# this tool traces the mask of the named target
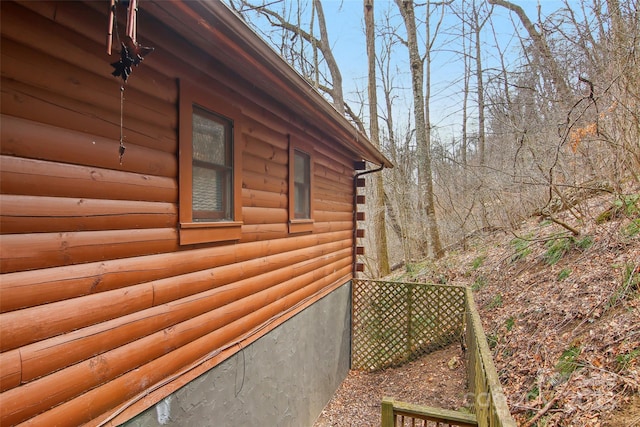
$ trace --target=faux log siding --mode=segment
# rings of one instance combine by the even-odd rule
[[[251,279],[253,287],[245,286],[242,282],[221,287],[205,293],[164,304],[114,320],[105,324],[101,324],[91,327],[91,331],[78,331],[38,343],[21,349],[22,365],[22,381],[26,382],[53,372],[70,358],[79,362],[97,354],[108,351],[166,328],[173,327],[183,327],[193,332],[196,328],[215,329],[215,325],[208,324],[200,325],[194,318],[200,315],[215,316],[240,316],[240,308],[245,306],[250,297],[268,289],[278,286],[287,281],[282,279],[287,273],[283,271]],[[298,270],[299,276],[318,270],[325,270],[330,264],[334,265],[339,258],[344,259],[344,249],[307,265],[300,263],[291,267]],[[228,303],[224,309],[217,310]],[[179,344],[170,344],[176,348]],[[71,351],[71,356],[64,355]],[[163,345],[169,345],[167,340]],[[261,278],[265,280],[257,283]]]
[[[243,152],[243,169],[255,173],[268,176],[274,178],[278,178],[286,181],[288,174],[288,167],[286,163],[277,163],[269,159],[259,157],[255,154],[251,152]]]
[[[125,90],[124,128],[126,149],[122,166],[117,157],[119,131],[119,80],[110,77],[108,63],[116,59],[103,55],[106,17],[102,5],[69,2],[16,4],[2,2],[3,73],[2,78],[2,138],[0,162],[2,253],[0,288],[0,364],[0,424],[25,421],[32,425],[80,424],[116,408],[122,402],[251,331],[327,287],[351,278],[353,225],[352,194],[352,158],[314,131],[304,135],[296,126],[298,120],[247,85],[235,86],[232,75],[142,12],[142,42],[159,48],[135,70]],[[231,245],[179,247],[177,243],[177,160],[176,121],[177,79],[187,76],[234,102],[245,113],[235,141],[243,146],[243,221],[241,241]],[[288,133],[314,147],[314,224],[312,234],[288,235]]]
[[[173,228],[158,228],[152,229],[112,230],[79,232],[16,234],[8,234],[2,235],[2,246],[0,250],[0,271],[9,272],[114,259],[175,251],[179,249],[177,230]]]
[[[35,88],[3,78],[0,82],[2,94],[1,100],[4,111],[11,111],[15,115],[35,121],[54,125],[69,129],[82,131],[88,129],[95,130],[96,135],[108,138],[119,138],[120,130],[119,119],[120,121],[119,111],[111,113],[92,106],[88,106],[71,98],[59,96],[54,103],[43,101],[55,94],[45,90]],[[123,124],[123,128],[126,135],[125,141],[137,145],[151,147],[156,146],[167,151],[175,146],[175,135],[171,140],[167,133],[143,124],[137,125],[128,121]],[[116,86],[115,91],[120,89]]]
[[[320,223],[324,222],[335,221],[340,222],[353,221],[353,212],[349,212],[345,211],[344,212],[326,211],[322,211],[316,210],[315,215],[316,222],[320,222]]]
[[[293,306],[348,274],[352,267],[349,265],[339,270],[319,271],[317,275],[327,274],[310,285],[305,286],[267,306],[257,305],[258,309],[241,319],[224,326],[184,346],[121,376],[27,421],[26,425],[79,425],[106,412],[108,414],[124,400],[128,399],[146,390],[149,384],[157,383],[186,366],[190,366],[199,360],[205,362],[217,354],[207,354],[208,349],[225,346],[233,337],[241,336],[252,329],[267,322],[288,308]],[[18,417],[23,414],[8,414],[8,417]],[[137,345],[134,350],[143,350],[143,346]]]
[[[242,191],[242,204],[246,207],[259,207],[259,206],[271,208],[287,209],[288,195],[285,193],[275,193],[267,191],[255,190],[244,188]]]
[[[174,227],[177,222],[177,209],[175,204],[135,201],[125,201],[73,198],[22,196],[0,194],[0,230],[2,234],[63,232],[74,231],[90,231],[124,229],[157,228],[163,228]]]
[[[182,298],[175,298],[181,295],[177,279],[167,280],[164,285],[166,289],[162,290],[162,283],[154,283],[151,287],[164,295],[165,302],[159,302],[161,298],[152,306],[148,300],[139,304],[151,306],[147,309],[131,310],[131,314],[24,346],[20,349],[21,365],[21,374],[18,378],[18,382],[10,385],[3,384],[3,388],[8,389],[18,385],[21,377],[23,384],[53,372],[61,366],[68,366],[134,341],[161,330],[186,322],[191,330],[199,328],[211,328],[211,325],[191,325],[195,316],[218,312],[228,313],[237,311],[233,304],[241,300],[245,303],[255,295],[270,288],[275,288],[288,280],[294,271],[297,278],[318,270],[323,270],[346,262],[344,256],[351,248],[335,249],[341,245],[332,244],[325,249],[330,251],[322,258],[294,263],[275,271],[267,272],[243,281],[221,285],[208,291]],[[6,319],[10,322],[27,317],[26,313],[14,312],[14,319]],[[70,319],[54,319],[47,319],[59,326]],[[88,301],[85,313],[90,312],[94,305]],[[108,295],[98,294],[104,298],[114,297],[113,292]],[[281,264],[286,266],[287,262],[283,257]],[[105,307],[107,311],[115,302]],[[216,309],[231,304],[223,310]],[[115,295],[114,300],[123,300]],[[141,289],[140,295],[147,294]],[[16,345],[15,340],[8,345]],[[15,332],[21,332],[19,326]]]
[[[0,353],[0,365],[3,369],[0,369],[0,393],[1,393],[8,389],[16,387],[21,383],[21,374],[22,364],[20,350],[16,348],[16,350],[4,352]],[[1,394],[0,399],[1,401]]]
[[[328,232],[280,240],[273,242],[267,240],[229,246],[220,246],[189,251],[116,260],[4,274],[0,283],[0,311],[4,313],[26,307],[46,304],[127,287],[140,283],[175,277],[215,267],[221,268],[228,266],[242,274],[235,264],[244,263],[256,259],[265,264],[262,268],[266,268],[274,263],[266,262],[271,256],[296,250],[306,251],[313,247],[332,242],[347,240],[351,238],[350,228],[343,231]],[[205,290],[194,283],[183,287],[186,296]]]
[[[288,164],[288,152],[286,146],[286,136],[282,135],[261,138],[257,135],[253,133],[244,133],[243,138],[244,142],[242,151],[250,153],[262,159],[267,159],[272,162],[285,166]],[[283,147],[277,147],[279,142],[285,146]]]
[[[10,424],[18,423],[35,414],[78,396],[94,387],[104,384],[131,370],[132,366],[139,367],[151,362],[170,351],[180,348],[187,349],[189,344],[212,333],[220,335],[225,326],[233,322],[239,322],[239,327],[234,334],[224,334],[222,340],[216,340],[215,344],[219,346],[243,335],[286,308],[283,304],[283,300],[290,299],[289,304],[299,302],[332,282],[326,283],[327,278],[337,279],[335,269],[344,274],[346,269],[350,269],[349,261],[345,260],[340,264],[314,270],[309,273],[298,276],[270,288],[234,302],[224,309],[209,312],[136,341],[26,384],[21,387],[5,391],[2,396],[3,403],[0,407],[0,419]],[[136,372],[134,376],[138,378],[135,385],[130,386],[139,392],[148,386],[144,373]],[[200,345],[192,360],[194,361],[210,352],[213,347]],[[256,313],[267,308],[269,316],[264,316],[254,319]],[[53,425],[48,422],[39,425]],[[90,408],[95,411],[99,408]]]
[[[117,104],[110,104],[114,112],[119,112],[119,90],[122,82],[110,76],[111,67],[107,64],[114,61],[114,56],[108,57],[105,52],[105,34],[95,29],[104,26],[105,19],[104,15],[90,9],[91,3],[85,4],[78,2],[33,2],[27,1],[20,5],[2,1],[3,14],[11,14],[12,20],[3,20],[2,33],[7,38],[24,45],[35,52],[42,52],[63,63],[70,63],[78,72],[87,71],[92,75],[92,79],[105,78],[103,87],[96,89],[102,91],[107,87],[112,87],[111,97],[118,100]],[[173,105],[177,102],[177,89],[174,78],[160,72],[153,67],[136,67],[136,75],[141,77],[135,81],[131,80],[127,85],[127,96],[134,96],[137,91]],[[79,90],[82,80],[79,76],[88,74],[78,74],[72,73],[66,81],[76,84],[75,88]],[[49,8],[49,17],[41,16],[26,9],[31,8],[44,13],[41,8]],[[58,22],[65,20],[69,26],[60,25],[51,18],[54,14]],[[94,2],[96,7],[105,10],[100,3]],[[151,147],[159,145],[157,140]],[[31,31],[23,31],[27,27]],[[46,38],[41,37],[46,33]]]
[[[0,155],[0,191],[4,194],[39,196],[93,198],[119,200],[133,200],[177,203],[177,183],[175,178],[159,177],[112,170],[16,157]]]
[[[280,194],[288,194],[288,184],[287,180],[270,177],[261,173],[246,171],[243,171],[243,187],[247,188],[256,189],[263,191]]]
[[[120,82],[108,74],[98,75],[70,63],[36,50],[25,51],[25,45],[4,37],[2,43],[2,52],[3,74],[5,78],[17,81],[24,81],[35,87],[48,90],[60,96],[64,96],[97,107],[114,115],[119,116],[120,98]],[[169,119],[169,126],[173,127],[177,125],[170,104],[146,94],[137,88],[125,86],[125,95],[128,119],[136,123],[141,122],[148,123],[150,128],[157,126],[165,128]]]
[[[118,134],[114,134],[114,139],[101,138],[95,135],[43,124],[6,115],[1,115],[2,125],[0,132],[3,144],[0,148],[2,154],[37,159],[46,159],[52,161],[111,169],[156,176],[177,177],[177,163],[175,152],[168,153],[132,144],[127,136],[125,154],[121,165],[119,159],[119,145]]]

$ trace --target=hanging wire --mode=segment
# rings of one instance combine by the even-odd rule
[[[117,8],[118,0],[111,0],[109,10],[109,19],[107,39],[107,54],[111,56],[111,52],[113,43],[113,33],[115,33],[118,47],[119,45],[123,49],[118,27]],[[123,120],[124,114],[124,92],[125,88],[123,83],[120,88],[120,124],[119,147],[118,151],[119,155],[119,163],[121,166],[123,162],[123,158],[126,148],[124,144]],[[126,25],[129,26],[129,21]]]
[[[140,63],[146,55],[154,51],[154,47],[148,47],[140,45],[136,40],[137,34],[137,22],[138,0],[128,0],[127,18],[126,27],[126,35],[124,43],[120,40],[120,35],[118,27],[117,10],[117,4],[119,4],[119,0],[111,0],[110,4],[109,27],[107,37],[107,53],[111,54],[113,38],[113,33],[115,32],[117,43],[120,47],[120,60],[110,64],[115,69],[112,73],[113,76],[122,78],[123,82],[120,88],[120,134],[119,157],[120,165],[122,165],[125,150],[123,129],[124,95],[125,85],[129,76],[132,72],[132,68]]]
[[[119,157],[119,162],[121,166],[123,162],[123,158],[126,148],[124,144],[123,123],[124,98],[125,88],[123,84],[120,89],[120,134]]]

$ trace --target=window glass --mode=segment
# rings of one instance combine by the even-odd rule
[[[227,119],[194,106],[192,128],[193,159],[192,170],[192,187],[193,197],[192,201],[193,221],[199,222],[210,221],[232,220],[233,203],[232,186],[233,173],[232,169],[231,122]]]
[[[310,218],[310,157],[305,153],[295,150],[294,159],[294,217],[297,219],[306,219]]]

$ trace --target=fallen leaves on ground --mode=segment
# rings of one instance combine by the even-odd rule
[[[640,427],[640,235],[624,232],[640,221],[640,216],[619,216],[598,224],[597,216],[611,207],[611,197],[601,197],[585,201],[569,212],[558,214],[561,221],[573,224],[581,230],[581,236],[572,236],[555,223],[536,217],[523,222],[517,230],[476,236],[465,250],[453,251],[436,263],[428,263],[422,271],[409,279],[416,281],[454,284],[472,287],[500,378],[512,413],[521,426],[534,419],[538,427],[568,426]],[[456,409],[464,405],[466,379],[463,367],[452,371],[446,366],[453,356],[451,347],[443,358],[435,352],[405,367],[374,373],[351,372],[314,426],[378,426],[380,422],[380,402],[384,395],[412,403]],[[553,245],[562,239],[567,239],[570,245]],[[456,384],[455,390],[446,384]]]
[[[537,420],[536,426],[640,426],[638,393],[640,386],[640,234],[630,235],[624,231],[637,217],[623,217],[601,224],[596,224],[595,218],[610,205],[610,198],[592,199],[583,205],[579,220],[565,211],[562,221],[575,223],[581,227],[581,236],[573,237],[558,225],[539,218],[528,219],[515,233],[495,233],[476,240],[470,250],[451,254],[437,264],[438,277],[427,273],[419,280],[428,281],[443,276],[454,278],[449,283],[472,287],[500,378],[512,413],[521,426],[544,410]],[[558,239],[565,239],[572,244],[555,262],[550,262],[550,253]]]
[[[431,353],[397,368],[390,368],[375,372],[351,371],[315,423],[313,427],[360,427],[379,426],[381,421],[381,402],[384,397],[390,397],[404,402],[448,409],[458,409],[465,405],[466,383],[466,367],[464,363],[464,355],[459,345],[454,344],[444,349]]]

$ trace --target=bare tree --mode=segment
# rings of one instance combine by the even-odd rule
[[[570,96],[571,92],[567,83],[566,79],[551,50],[546,39],[541,33],[537,31],[534,25],[521,7],[506,0],[488,0],[489,4],[501,6],[508,9],[517,15],[534,45],[539,52],[544,64],[544,68],[548,69],[550,73],[557,90],[559,100],[566,99]]]
[[[471,73],[470,60],[470,54],[467,50],[466,18],[465,20],[464,15],[461,19],[461,30],[462,56],[464,68],[463,83],[463,98],[461,126],[461,149],[460,147],[461,161],[464,167],[467,165],[468,140],[468,131],[467,127],[468,117],[468,102],[470,90],[470,77]],[[462,10],[464,10],[466,6],[466,2],[462,1]]]
[[[472,1],[472,25],[474,36],[477,91],[478,119],[478,143],[479,161],[480,165],[484,165],[486,160],[485,145],[486,145],[485,128],[485,109],[484,86],[482,59],[481,33],[482,29],[489,19],[491,15],[491,10],[487,11],[485,16],[480,16],[480,10],[476,5],[475,1]]]
[[[414,117],[416,128],[416,136],[418,163],[419,164],[418,179],[420,189],[418,202],[422,202],[425,215],[427,231],[427,240],[429,247],[429,256],[437,258],[441,257],[443,252],[439,234],[434,201],[433,180],[431,161],[431,143],[430,139],[431,127],[429,122],[430,84],[430,54],[433,43],[430,26],[430,5],[427,5],[426,28],[427,37],[425,55],[424,59],[420,54],[417,36],[417,29],[414,2],[407,0],[395,0],[404,22],[407,35],[406,45],[409,53],[413,96]],[[425,68],[427,70],[425,83]]]
[[[416,223],[412,205],[415,200],[416,188],[415,183],[412,179],[416,167],[415,152],[411,147],[411,141],[415,132],[412,125],[411,114],[406,116],[407,123],[405,128],[396,130],[395,117],[395,103],[401,91],[400,87],[396,86],[396,78],[403,73],[394,62],[393,53],[399,41],[397,35],[398,29],[391,24],[391,20],[387,12],[384,16],[385,21],[381,24],[378,38],[381,44],[376,60],[378,69],[380,73],[380,82],[384,99],[384,106],[381,110],[381,118],[384,125],[381,132],[386,140],[389,154],[395,166],[387,178],[384,195],[387,214],[386,218],[390,229],[401,247],[401,261],[410,262],[413,258],[414,249],[423,246],[417,242],[422,234],[416,232]]]
[[[321,0],[312,0],[311,20],[314,21],[317,17],[317,27],[320,34],[316,36],[313,32],[315,25],[311,24],[309,31],[303,30],[299,13],[297,22],[292,22],[286,18],[286,9],[283,2],[283,12],[277,12],[273,7],[281,1],[271,2],[254,3],[249,0],[230,0],[231,5],[241,16],[253,12],[261,14],[269,23],[273,27],[280,29],[279,40],[274,42],[284,44],[294,42],[298,39],[299,46],[294,50],[298,51],[300,64],[296,67],[302,71],[306,69],[305,64],[309,62],[304,53],[303,40],[310,45],[312,50],[311,71],[304,74],[312,83],[316,87],[330,97],[335,108],[341,113],[345,114],[345,105],[343,92],[342,75],[332,52],[329,41],[327,27]],[[318,52],[320,52],[329,72],[327,77],[321,74],[319,65]],[[296,11],[301,11],[299,6]],[[286,32],[289,36],[285,37]]]
[[[375,32],[374,9],[374,0],[364,0],[365,31],[366,35],[366,45],[368,61],[368,88],[370,132],[370,139],[376,147],[380,148],[379,132],[378,125],[378,112],[377,91],[376,68]],[[381,173],[377,173],[374,178],[375,193],[374,208],[374,225],[375,241],[374,243],[377,256],[378,276],[384,276],[390,274],[390,266],[387,245],[386,222],[385,218],[383,177]]]

